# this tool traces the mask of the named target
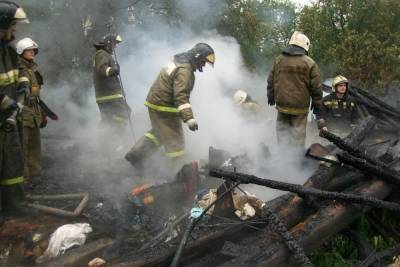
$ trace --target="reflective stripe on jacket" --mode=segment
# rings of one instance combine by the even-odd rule
[[[109,70],[116,64],[111,54],[106,51],[102,49],[98,49],[94,57],[93,68],[93,78],[95,90],[96,101],[97,103],[102,102],[112,101],[123,97],[123,94],[118,76],[109,76]]]
[[[190,99],[190,95],[194,85],[195,79],[193,67],[188,63],[176,63],[174,60],[169,63],[167,67],[162,68],[157,78],[151,87],[146,100],[145,105],[154,110],[165,112],[179,113],[184,122],[193,118],[193,114],[189,99]]]

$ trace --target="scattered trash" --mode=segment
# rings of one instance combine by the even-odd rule
[[[98,267],[103,265],[107,262],[106,261],[100,258],[95,258],[89,262],[88,265],[90,267]]]
[[[251,195],[239,195],[233,192],[232,197],[235,210],[235,215],[242,220],[246,220],[254,216],[258,213],[260,216],[262,208],[265,204],[263,201]],[[198,204],[201,209],[204,209],[210,205],[217,197],[217,189],[210,189],[207,194],[203,192],[205,191],[201,191],[197,194]],[[214,207],[211,207],[207,212],[208,215],[212,215],[214,211]]]
[[[261,200],[251,195],[241,195],[239,196],[235,194],[233,194],[233,200],[235,209],[235,213],[237,217],[238,217],[242,220],[246,220],[255,216],[256,214],[261,215],[262,208],[265,206],[265,203]]]
[[[92,229],[90,225],[86,223],[78,223],[74,224],[67,224],[60,227],[51,235],[48,248],[41,257],[36,260],[37,263],[42,263],[47,260],[56,257],[56,256],[64,254],[66,250],[74,246],[80,246],[84,244],[88,233],[92,232]]]

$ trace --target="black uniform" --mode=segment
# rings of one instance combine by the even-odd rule
[[[338,131],[348,133],[351,131],[351,125],[356,124],[358,119],[357,114],[357,103],[354,98],[347,94],[344,95],[342,99],[338,98],[335,92],[334,92],[329,95],[323,98],[322,103],[321,116],[325,122],[325,126],[331,131]]]

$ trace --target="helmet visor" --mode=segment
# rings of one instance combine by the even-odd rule
[[[214,65],[215,61],[215,54],[213,54],[215,53],[211,54],[206,57],[206,61],[212,65]]]

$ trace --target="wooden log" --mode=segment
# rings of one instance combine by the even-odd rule
[[[297,238],[307,254],[317,248],[331,237],[342,230],[362,214],[365,210],[357,205],[344,204],[335,202],[330,205],[320,210],[316,213],[310,216],[303,222],[292,228],[290,232]],[[279,240],[266,247],[262,256],[258,255],[254,255],[246,259],[245,262],[240,262],[244,266],[289,266],[291,263],[291,256],[285,246]],[[383,199],[390,194],[392,188],[385,183],[379,180],[373,180],[359,186],[356,191],[365,195]],[[239,262],[234,262],[236,264]]]
[[[99,256],[100,253],[106,248],[112,245],[115,241],[109,238],[104,238],[91,242],[79,248],[71,250],[65,254],[54,259],[39,266],[48,267],[59,267],[80,266],[87,266],[88,262],[94,258]]]

